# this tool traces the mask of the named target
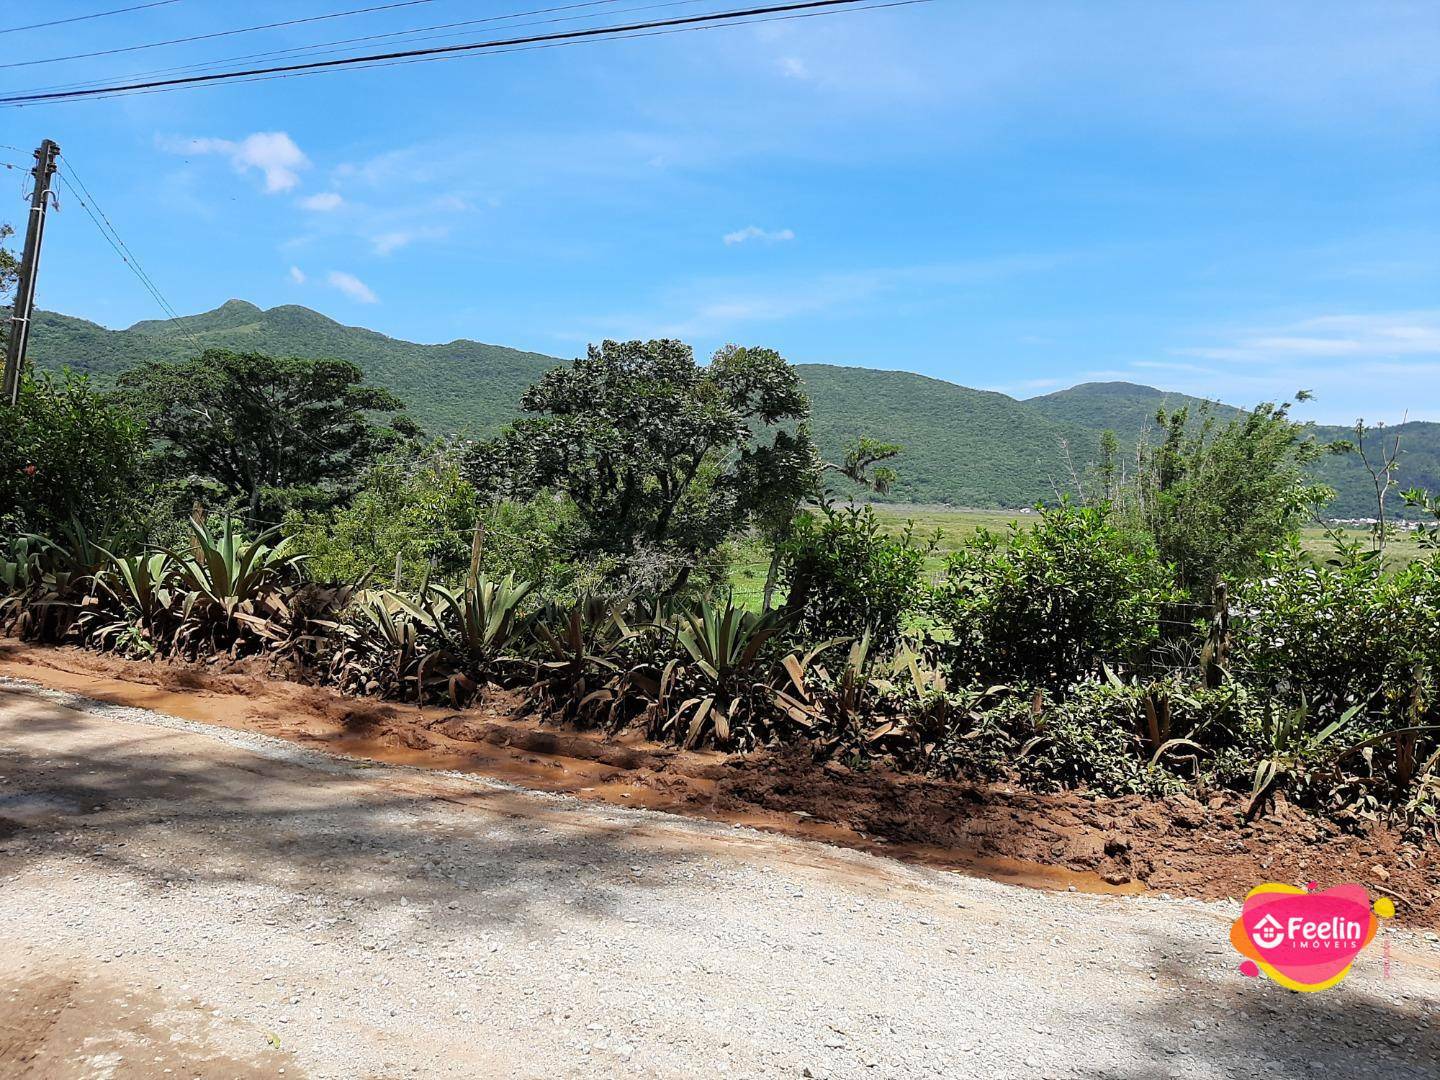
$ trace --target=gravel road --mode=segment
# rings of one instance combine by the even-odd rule
[[[0,686],[0,1074],[9,1077],[1051,1077],[1437,1077],[1440,1059],[1440,946],[1429,933],[1387,928],[1339,989],[1308,996],[1240,976],[1226,934],[1238,905],[1038,892],[743,829],[527,792],[482,779],[333,758],[281,742],[7,682]]]

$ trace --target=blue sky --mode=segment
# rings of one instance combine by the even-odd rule
[[[704,355],[726,341],[775,346],[791,360],[905,369],[1024,397],[1092,379],[1126,379],[1246,404],[1313,388],[1312,419],[1440,419],[1440,6],[1423,3],[1024,3],[942,0],[888,11],[77,104],[0,111],[0,143],[27,148],[53,136],[176,309],[191,314],[237,296],[265,306],[302,303],[344,322],[427,343],[467,337],[569,357],[601,337],[681,336]],[[18,90],[527,9],[526,5],[435,0],[398,11],[86,61],[0,69],[0,89]],[[362,6],[338,0],[228,3],[182,0],[152,10],[58,28],[0,35],[4,64]],[[154,304],[67,199],[48,234],[40,304],[116,327],[158,315]],[[122,5],[78,0],[51,6],[58,16]],[[706,8],[703,2],[607,19],[662,17]],[[23,204],[5,199],[0,216],[18,222]],[[20,185],[18,174],[0,172],[0,192]]]

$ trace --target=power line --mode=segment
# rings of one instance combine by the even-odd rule
[[[24,67],[127,53],[174,45],[331,20],[364,14],[410,7],[431,3],[436,0],[401,0],[396,2],[314,16],[207,33],[135,45],[62,56],[0,64],[0,69]]]
[[[254,60],[323,55],[330,53],[350,51],[342,47],[370,42],[389,41],[406,38],[423,41],[443,37],[438,34],[431,37],[415,37],[421,34],[506,21],[528,16],[609,6],[621,0],[587,0],[580,3],[573,3],[475,19],[418,27],[413,29],[368,35],[235,56],[214,60],[135,73],[127,77],[138,79],[212,69],[224,65]],[[36,87],[33,92],[76,89],[100,85],[113,81],[114,76]],[[676,5],[660,4],[651,6],[676,6],[680,3],[700,3],[706,0],[677,0]],[[589,16],[576,16],[572,18],[598,18],[604,13],[597,12]],[[609,12],[615,14],[625,11],[647,10],[645,8],[631,8]]]
[[[561,42],[600,37],[607,38],[668,27],[698,27],[727,20],[768,21],[754,17],[785,13],[809,11],[818,15],[822,10],[856,6],[863,0],[799,0],[794,3],[764,6],[611,26],[586,28],[555,33],[400,51],[362,56],[125,84],[116,84],[79,90],[0,96],[0,105],[18,105],[112,95],[129,92],[168,89],[225,81],[247,80],[253,77],[293,75],[361,65],[373,65],[475,53],[480,51],[549,42]],[[907,6],[903,3],[870,5],[876,7]]]
[[[84,183],[68,156],[62,153],[60,157],[64,164],[59,173],[61,181],[95,225],[100,234],[155,300],[165,315],[189,341],[199,354],[204,348],[181,322],[178,314],[143,267]],[[69,177],[74,177],[75,184],[71,184]]]
[[[85,21],[163,6],[179,2],[181,0],[152,0],[152,2],[90,14],[8,28],[0,29],[1,34],[51,27]]]
[[[624,41],[697,32],[703,32],[765,23],[825,17],[845,13],[858,13],[930,3],[936,0],[887,0],[883,2],[860,3],[841,12],[823,10],[748,19],[744,21],[718,22],[643,32],[617,33],[606,36],[590,36],[572,40],[546,40],[542,43],[492,49],[482,55],[491,56],[593,44],[611,41]],[[363,65],[358,69],[367,70],[421,63],[429,63],[467,59],[476,53],[425,56]],[[323,70],[239,77],[230,81],[239,84],[307,77],[329,73]],[[191,88],[186,86],[166,86],[155,89],[147,89],[130,92],[136,95],[160,94]],[[201,86],[229,85],[211,81]],[[125,96],[125,92],[115,92],[103,96]],[[6,99],[0,99],[0,107],[7,104]],[[566,35],[551,35],[562,39]],[[25,107],[21,104],[10,107]]]

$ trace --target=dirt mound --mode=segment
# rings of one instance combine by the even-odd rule
[[[685,752],[640,741],[544,726],[525,715],[516,696],[493,690],[474,708],[460,712],[344,698],[331,691],[278,679],[254,664],[185,666],[129,662],[82,651],[0,643],[0,673],[95,697],[394,763],[478,772],[542,790],[566,792],[619,805],[688,813],[892,854],[898,857],[1041,887],[1121,892],[1148,888],[1207,899],[1238,897],[1263,881],[1338,883],[1352,880],[1393,898],[1402,920],[1440,926],[1440,862],[1434,849],[1416,849],[1385,827],[1351,835],[1281,802],[1273,813],[1249,825],[1242,823],[1236,798],[1092,798],[1080,793],[1039,794],[1003,785],[934,780],[876,769],[857,772],[837,762],[817,762],[801,747],[738,756]]]

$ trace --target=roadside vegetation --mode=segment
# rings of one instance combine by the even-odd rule
[[[839,460],[826,461],[810,436],[808,403],[795,370],[772,349],[728,347],[702,365],[681,342],[606,342],[536,382],[520,401],[522,417],[490,441],[429,440],[386,389],[369,385],[353,364],[221,352],[133,369],[112,392],[71,374],[34,376],[0,420],[0,631],[27,639],[176,662],[266,658],[282,673],[358,695],[467,707],[495,686],[522,695],[540,718],[727,751],[794,745],[846,765],[1113,795],[1191,793],[1256,819],[1284,800],[1351,830],[1385,822],[1423,843],[1440,835],[1440,568],[1436,530],[1347,532],[1322,525],[1328,491],[1311,481],[1313,462],[1351,448],[1321,441],[1280,402],[1237,415],[1161,412],[1155,442],[1124,453],[1106,438],[1045,507],[981,520],[927,511],[905,522],[837,494],[884,490],[904,467],[903,448],[861,436]],[[1440,524],[1434,498],[1400,488],[1392,460],[1376,472],[1376,493]]]

